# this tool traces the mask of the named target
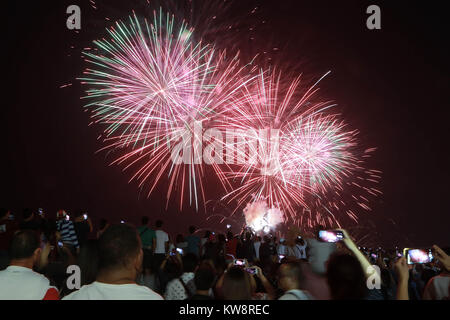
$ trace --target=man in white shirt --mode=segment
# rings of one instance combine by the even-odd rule
[[[91,284],[83,286],[80,290],[74,292],[62,299],[64,300],[164,300],[161,296],[145,286],[141,286],[136,283],[136,279],[142,270],[142,265],[143,253],[140,238],[135,228],[125,224],[111,225],[101,236],[98,243],[99,261],[99,272],[95,282]]]
[[[12,239],[10,244],[9,253],[11,261],[8,268],[0,272],[0,300],[59,300],[59,295],[58,290],[54,287],[50,285],[50,281],[44,276],[33,271],[33,267],[38,265],[43,267],[47,260],[51,248],[48,244],[42,250],[40,247],[40,242],[36,233],[31,230],[23,230],[15,234]]]
[[[163,224],[163,221],[159,220],[157,220],[155,224],[156,230],[155,229],[156,240],[156,244],[154,254],[154,264],[155,262],[154,269],[158,272],[160,267],[166,256],[169,251],[169,237],[167,233],[161,229]]]
[[[167,285],[165,293],[165,300],[184,300],[189,298],[195,294],[196,290],[194,279],[195,276],[194,272],[197,266],[198,261],[194,253],[189,253],[182,257],[183,270],[183,274],[178,278],[171,280]]]
[[[278,284],[279,288],[283,290],[284,294],[278,300],[313,300],[312,296],[306,291],[301,289],[302,288],[303,276],[301,267],[300,262],[288,262],[281,265],[278,270]]]
[[[306,242],[300,237],[296,239],[296,242],[294,246],[292,247],[288,247],[288,255],[291,256],[295,257],[297,259],[305,259],[307,258],[306,251],[306,246],[307,248]]]
[[[450,300],[450,257],[448,254],[450,250],[449,248],[444,249],[444,250],[435,245],[433,247],[435,257],[439,260],[439,264],[442,269],[442,273],[441,274],[430,279],[426,286],[424,290],[423,299],[426,300]]]
[[[285,239],[281,238],[280,241],[279,245],[277,247],[277,251],[278,255],[282,255],[286,256],[288,254],[287,247],[285,241]]]
[[[254,245],[256,255],[256,259],[259,260],[259,251],[261,244],[261,238],[262,237],[258,236],[256,238],[256,242],[255,240]]]

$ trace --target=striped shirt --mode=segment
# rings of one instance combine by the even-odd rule
[[[63,220],[59,220],[58,222],[57,220],[57,230],[60,232],[61,236],[61,241],[64,243],[75,246],[77,249],[79,246],[78,239],[75,230],[74,226],[72,221]]]

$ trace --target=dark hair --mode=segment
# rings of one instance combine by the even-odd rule
[[[207,263],[202,263],[197,270],[195,274],[194,281],[197,290],[209,290],[214,285],[215,279],[215,272],[211,265]]]
[[[297,287],[300,289],[303,283],[304,279],[304,274],[303,274],[300,262],[294,261],[289,261],[291,262],[286,262],[281,265],[280,266],[278,270],[280,278],[281,277],[283,277],[290,278],[296,282],[297,283]]]
[[[226,239],[225,235],[221,234],[219,234],[217,238],[220,244],[221,243],[225,243],[226,241]]]
[[[77,264],[80,268],[81,272],[81,286],[89,284],[95,281],[98,271],[98,240],[88,240],[80,247],[80,252],[77,258]]]
[[[163,223],[163,221],[161,220],[157,220],[155,224],[156,228],[158,228],[162,227]]]
[[[204,238],[209,238],[211,234],[211,231],[207,230],[206,232],[205,230]]]
[[[194,272],[195,268],[196,268],[198,263],[198,259],[196,255],[192,253],[189,253],[182,257],[183,269],[184,272]]]
[[[229,268],[225,274],[222,288],[225,301],[226,300],[250,300],[252,296],[252,292],[250,280],[248,273],[241,268],[236,266]]]
[[[143,225],[147,225],[149,221],[149,218],[147,216],[143,216],[141,219],[142,226]]]
[[[0,219],[4,218],[6,216],[9,211],[8,209],[4,208],[0,208]]]
[[[107,226],[108,222],[106,219],[103,218],[100,220],[99,229],[102,230]]]
[[[227,234],[227,239],[230,240],[234,238],[232,237],[234,237],[232,232],[230,231],[228,231]]]
[[[136,230],[132,227],[126,224],[119,224],[108,227],[100,237],[98,242],[99,260],[99,268],[103,269],[120,268],[127,267],[131,259],[137,256],[141,248],[141,245]]]
[[[333,300],[340,300],[347,299],[354,300],[365,299],[367,292],[366,279],[364,271],[359,262],[358,259],[353,256],[346,254],[339,254],[335,255],[332,255],[328,262],[327,273],[326,271],[328,285],[329,285],[331,295]]]
[[[9,257],[11,260],[18,259],[23,259],[30,258],[34,253],[36,249],[40,247],[40,242],[38,237],[35,231],[29,230],[23,230],[16,233],[13,237],[10,243],[9,250]]]
[[[30,218],[33,214],[32,210],[28,208],[25,208],[23,211],[22,216],[24,220]]]
[[[192,234],[196,231],[196,227],[194,226],[190,226],[189,229],[189,233]]]
[[[183,236],[182,234],[178,234],[176,237],[176,243],[180,243],[184,241]]]

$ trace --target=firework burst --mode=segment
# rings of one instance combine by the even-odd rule
[[[125,153],[115,159],[112,164],[124,165],[124,169],[137,168],[130,180],[137,179],[141,188],[150,181],[149,195],[153,190],[162,178],[168,178],[167,202],[171,197],[173,191],[179,190],[181,210],[185,193],[189,193],[190,206],[194,203],[197,209],[201,197],[205,199],[202,177],[204,170],[202,164],[198,162],[193,152],[190,165],[176,164],[172,161],[171,154],[172,149],[182,137],[192,133],[193,122],[201,122],[204,128],[220,114],[219,106],[226,100],[237,84],[229,74],[239,73],[237,55],[228,58],[225,52],[218,52],[211,46],[193,40],[193,30],[183,22],[177,22],[175,18],[161,12],[154,12],[153,22],[139,21],[136,14],[129,18],[129,23],[117,22],[108,32],[110,38],[94,41],[100,53],[84,52],[87,62],[94,67],[86,69],[84,78],[79,79],[88,86],[86,98],[92,101],[84,106],[91,109],[94,122],[105,125],[104,138],[106,145],[102,150],[119,151]],[[182,141],[189,148],[199,141]],[[213,168],[220,176],[221,172],[217,165]]]
[[[330,114],[329,109],[335,106],[329,102],[312,102],[318,90],[317,85],[321,79],[305,90],[301,86],[301,76],[286,85],[282,81],[281,74],[268,71],[260,71],[257,77],[241,86],[240,94],[233,101],[233,105],[226,122],[240,131],[245,139],[234,143],[237,150],[244,150],[243,158],[250,153],[254,157],[228,171],[228,178],[238,186],[222,198],[229,202],[236,201],[236,211],[248,202],[267,201],[270,207],[281,208],[294,222],[311,227],[318,224],[332,225],[338,223],[343,213],[354,220],[358,218],[351,206],[356,202],[363,209],[370,210],[368,197],[379,194],[378,189],[366,187],[370,181],[376,183],[380,173],[364,169],[362,158],[370,156],[374,149],[369,149],[362,153],[358,150],[357,131],[348,129],[346,124],[335,114]],[[353,202],[346,199],[350,188]],[[239,144],[246,145],[239,148]]]

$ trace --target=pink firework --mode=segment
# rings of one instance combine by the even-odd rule
[[[153,24],[146,21],[140,22],[136,16],[130,17],[128,24],[117,22],[115,26],[108,31],[110,38],[94,41],[97,48],[96,53],[86,52],[86,61],[93,67],[87,68],[81,81],[88,86],[86,98],[92,101],[85,106],[91,109],[94,122],[105,125],[104,140],[108,145],[101,149],[124,153],[111,163],[124,165],[124,169],[136,168],[130,180],[138,179],[140,188],[149,183],[149,194],[154,190],[160,180],[168,181],[167,202],[176,190],[179,193],[181,210],[185,194],[189,193],[190,205],[195,204],[197,209],[201,198],[205,199],[203,181],[204,167],[194,159],[187,164],[175,164],[171,157],[171,151],[181,138],[193,132],[192,123],[201,122],[204,127],[220,115],[220,107],[239,84],[233,77],[239,70],[237,56],[227,57],[226,52],[217,52],[214,47],[193,39],[193,29],[187,27],[184,22],[177,22],[174,16],[154,13]],[[217,166],[213,169],[220,175],[222,170]],[[197,141],[182,141],[191,145]]]
[[[363,191],[366,195],[358,196],[356,203],[365,210],[370,210],[368,205],[370,194],[377,194],[378,190],[366,187],[370,177],[361,178],[363,169],[362,159],[373,151],[373,148],[362,155],[358,150],[357,131],[348,129],[345,123],[339,119],[339,115],[327,114],[327,109],[334,107],[328,102],[312,102],[318,90],[316,86],[323,77],[312,86],[305,90],[300,86],[301,76],[284,87],[280,73],[260,71],[257,77],[241,86],[239,94],[235,98],[226,119],[228,126],[232,126],[239,130],[244,138],[239,142],[233,141],[235,147],[242,143],[241,149],[247,154],[241,156],[251,155],[245,163],[235,164],[228,173],[229,180],[237,186],[222,198],[230,203],[236,201],[236,211],[250,201],[267,201],[269,206],[281,209],[294,221],[311,227],[317,224],[337,224],[341,218],[343,207],[354,204],[347,201],[344,195],[349,189],[346,185],[358,186],[356,193]],[[348,208],[344,215],[356,220],[356,213]],[[375,183],[377,175],[370,171],[365,173],[372,177]],[[341,203],[337,200],[341,196]],[[352,198],[357,197],[352,193]]]

